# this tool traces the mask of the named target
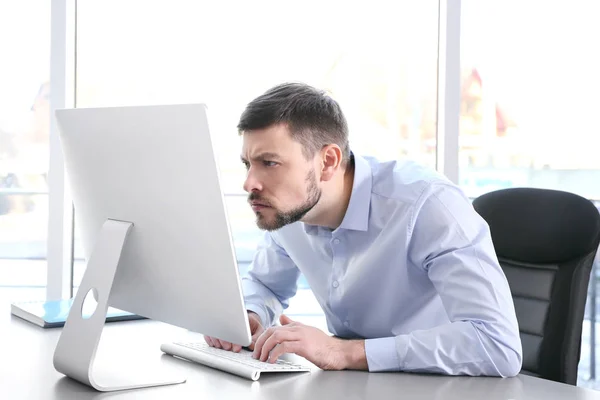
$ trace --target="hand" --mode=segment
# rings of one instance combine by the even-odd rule
[[[258,338],[264,331],[260,318],[257,314],[251,311],[248,311],[248,316],[250,329],[252,337],[252,343],[248,346],[250,350],[253,350],[256,342]],[[212,347],[219,348],[226,350],[230,350],[237,353],[241,351],[242,347],[241,345],[235,344],[205,335],[204,338],[208,345]]]
[[[254,347],[253,357],[260,360],[275,363],[279,356],[285,353],[294,353],[307,359],[321,369],[330,370],[341,370],[350,366],[347,362],[348,356],[347,352],[349,342],[330,336],[316,328],[292,321],[289,317],[282,315],[280,319],[282,326],[268,328],[258,339]]]

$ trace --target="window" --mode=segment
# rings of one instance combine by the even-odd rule
[[[539,4],[514,1],[481,2],[465,0],[463,5],[461,49],[462,73],[462,88],[460,130],[460,182],[473,196],[498,188],[516,186],[530,186],[568,190],[592,199],[600,199],[600,158],[598,154],[600,135],[595,134],[600,127],[596,112],[600,104],[596,95],[600,87],[600,59],[591,50],[600,31],[596,21],[600,8],[595,2],[577,1],[566,4],[544,4],[544,13],[540,12]]]
[[[217,133],[220,163],[237,253],[242,268],[247,268],[260,235],[242,189],[245,171],[239,160],[241,142],[235,128],[241,113],[248,102],[272,86],[285,81],[302,81],[326,89],[343,107],[350,126],[352,147],[355,152],[386,158],[410,157],[431,166],[435,165],[436,136],[437,46],[438,1],[393,3],[377,1],[366,7],[341,1],[307,1],[297,8],[290,3],[271,1],[237,2],[235,13],[227,3],[177,1],[163,2],[139,1],[108,1],[98,2],[78,1],[77,105],[81,107],[202,102],[208,103],[212,130]],[[320,311],[306,301],[297,302],[299,308]]]
[[[46,247],[48,222],[48,193],[47,180],[49,148],[49,96],[50,2],[41,0],[28,0],[24,1],[0,3],[0,38],[14,38],[0,41],[0,118],[0,300],[15,301],[45,298],[46,282]]]
[[[600,104],[596,95],[600,90],[600,60],[591,49],[596,47],[600,31],[597,18],[600,13],[600,3],[581,0],[571,2],[489,1],[462,0],[461,62],[462,66],[460,130],[459,143],[460,183],[470,196],[475,197],[486,192],[507,187],[528,186],[570,191],[596,201],[600,199],[600,122],[596,117]],[[595,381],[595,340],[590,339],[596,316],[590,312],[598,283],[596,272],[590,284],[590,295],[584,326],[579,376],[580,384],[600,388],[600,384]]]

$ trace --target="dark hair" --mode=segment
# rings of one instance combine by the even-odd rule
[[[343,166],[349,161],[350,157],[347,122],[338,103],[323,91],[302,83],[283,83],[272,88],[249,103],[241,116],[237,127],[240,135],[247,131],[262,129],[281,123],[287,124],[293,139],[302,144],[305,157],[309,160],[318,151],[328,144],[336,144],[342,149]]]

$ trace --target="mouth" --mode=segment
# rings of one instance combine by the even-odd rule
[[[255,212],[263,210],[267,208],[271,208],[270,206],[265,203],[253,201],[249,203],[253,211],[255,211]]]

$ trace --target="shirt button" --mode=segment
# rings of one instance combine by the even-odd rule
[[[340,243],[340,239],[335,238],[333,242],[335,243],[333,244],[339,244]]]
[[[335,288],[337,288],[339,285],[338,281],[333,280],[335,281],[332,282],[332,286]]]

